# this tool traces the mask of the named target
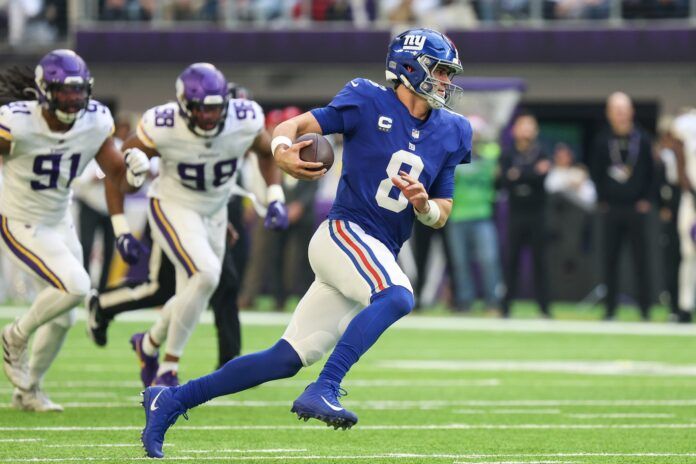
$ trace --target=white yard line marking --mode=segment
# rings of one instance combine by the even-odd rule
[[[625,322],[609,323],[598,321],[523,320],[519,319],[503,320],[497,319],[421,316],[414,315],[400,320],[392,327],[396,329],[452,331],[521,332],[606,334],[660,336],[685,336],[692,337],[696,335],[696,326],[659,323]],[[284,326],[288,324],[292,315],[288,313],[266,313],[254,311],[244,311],[239,313],[242,325],[267,326]],[[144,322],[154,322],[159,315],[158,311],[136,311],[119,315],[119,321]],[[12,319],[25,313],[27,307],[16,307],[0,306],[0,319]],[[214,318],[210,312],[205,312],[201,315],[200,324],[212,324]],[[85,320],[85,311],[78,311],[78,319]]]
[[[138,443],[102,443],[98,444],[48,444],[43,447],[50,448],[104,448],[133,447],[142,448],[142,444]],[[163,446],[167,447],[171,447],[176,446],[166,442]]]
[[[450,411],[457,414],[481,414],[488,415],[486,414],[501,415],[552,415],[561,414],[561,410],[557,409],[506,409],[488,410],[466,409],[458,409]]]
[[[456,371],[533,372],[620,376],[632,375],[657,376],[696,376],[696,365],[677,365],[655,362],[632,361],[554,360],[526,361],[516,360],[388,360],[376,362],[378,367],[393,369]]]
[[[568,430],[631,429],[696,429],[696,423],[617,424],[545,424],[541,423],[533,424],[469,424],[456,423],[452,424],[398,425],[364,425],[353,430],[360,431],[389,430],[536,430]],[[229,431],[236,430],[241,431],[274,430],[333,431],[329,427],[318,425],[245,425],[191,426],[184,425],[176,426],[174,430],[185,431]],[[2,426],[0,430],[9,432],[22,431],[65,432],[100,431],[125,431],[142,430],[142,426],[28,426],[10,427]]]
[[[653,414],[649,413],[610,413],[606,414],[565,414],[566,416],[574,418],[586,419],[605,418],[642,418],[673,418],[676,416],[673,414],[667,414],[657,413]]]
[[[414,409],[427,410],[445,408],[464,408],[468,407],[479,408],[509,408],[530,407],[549,408],[566,406],[579,407],[669,407],[696,406],[696,399],[686,399],[682,400],[499,400],[406,400],[402,401],[380,400],[354,400],[347,402],[353,407],[368,410],[393,410]],[[271,401],[237,400],[216,399],[202,406],[208,408],[220,408],[224,407],[247,408],[286,407],[291,403],[285,400]],[[62,403],[63,407],[76,408],[130,408],[139,407],[140,397],[133,396],[131,401],[99,402],[68,402]],[[0,404],[0,409],[6,409],[12,407],[8,404]]]
[[[533,458],[606,457],[667,457],[696,458],[696,453],[569,453],[547,454],[500,454],[496,455],[488,454],[416,454],[388,453],[390,454],[319,456],[321,455],[301,456],[293,455],[239,456],[179,456],[167,457],[167,461],[256,461],[279,460],[343,460],[350,461],[354,460],[401,459],[405,460],[412,459],[466,459]],[[10,458],[4,462],[12,462],[95,462],[113,460],[113,457],[92,457],[48,458]],[[555,464],[575,462],[578,461],[494,461],[498,463],[512,464],[513,462],[523,464],[541,463]],[[143,457],[130,457],[127,461],[151,461],[151,458]],[[478,464],[494,464],[491,462],[474,461]]]
[[[493,378],[480,379],[440,380],[382,379],[352,379],[347,385],[354,387],[383,387],[387,388],[400,387],[430,387],[434,388],[451,387],[455,388],[464,387],[480,387],[501,386],[501,380]],[[74,389],[103,388],[142,388],[142,383],[137,381],[87,381],[83,382],[69,381],[48,381],[43,384],[48,389]],[[287,388],[306,387],[310,380],[284,380],[265,384],[263,388]],[[0,392],[11,392],[12,388],[0,388]],[[116,396],[114,392],[105,392],[101,394]],[[91,392],[96,395],[100,392]]]
[[[44,439],[40,438],[15,438],[13,439],[0,439],[0,443],[5,443],[10,442],[8,443],[23,442],[35,442],[44,441]]]
[[[280,453],[284,452],[297,453],[306,452],[308,449],[213,449],[208,450],[192,449],[187,449],[185,450],[180,450],[180,452],[185,453],[198,453],[202,454],[215,453]]]
[[[575,464],[581,461],[560,461],[556,460],[548,461],[550,460],[540,461],[480,461],[456,461],[452,464]]]

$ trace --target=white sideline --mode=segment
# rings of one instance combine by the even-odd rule
[[[399,321],[392,327],[398,329],[454,331],[521,332],[606,334],[660,336],[696,336],[696,325],[680,325],[664,323],[622,322],[538,320],[534,319],[505,319],[448,317],[420,315],[412,315]],[[241,311],[240,316],[242,324],[260,326],[286,326],[291,319],[291,313],[272,313],[252,311]],[[159,312],[152,310],[130,312],[119,316],[119,321],[143,322],[154,322]],[[26,307],[0,306],[0,319],[12,319],[26,312]],[[212,324],[212,312],[206,311],[201,316],[201,324]],[[78,311],[78,320],[85,320],[85,311]]]
[[[350,406],[366,410],[391,410],[414,409],[427,410],[443,408],[484,407],[559,407],[563,406],[580,407],[667,407],[696,406],[696,399],[684,400],[353,400],[349,402]],[[241,408],[262,408],[285,407],[289,406],[289,400],[276,400],[272,401],[215,399],[201,407],[222,408],[226,407]],[[63,406],[69,408],[140,408],[139,404],[140,398],[134,395],[131,401],[105,402],[63,402]],[[451,411],[459,414],[476,413],[467,410],[458,409]],[[10,408],[9,403],[0,404],[0,409]],[[530,410],[527,414],[535,414],[534,410]],[[523,413],[523,410],[509,414]],[[542,411],[547,414],[556,412]],[[507,414],[503,412],[496,412],[502,414]]]
[[[364,425],[355,429],[357,431],[412,430],[416,431],[425,430],[574,430],[649,429],[696,429],[696,423],[677,423],[667,424],[663,423],[647,424],[470,424],[456,423],[454,424],[401,425]],[[327,431],[334,431],[329,427],[318,425],[234,425],[200,426],[182,425],[175,428],[180,431],[243,431],[276,430]],[[101,431],[141,431],[143,426],[26,426],[12,427],[2,426],[0,431],[11,432],[21,431],[66,432]]]
[[[178,451],[185,453],[194,453],[199,454],[216,453],[274,453],[287,452],[296,453],[307,452],[307,449],[222,449],[208,450],[188,449]]]
[[[363,459],[387,459],[391,460],[398,459],[470,459],[531,458],[611,457],[669,457],[692,458],[696,457],[696,453],[576,453],[532,454],[421,454],[387,453],[385,454],[359,455],[292,455],[240,456],[179,456],[167,457],[167,461],[255,461],[278,460],[344,460],[349,461]],[[85,462],[95,462],[113,460],[113,457],[92,457],[48,458],[10,458],[7,462]],[[474,461],[478,464],[511,464],[517,462],[521,464],[562,463],[576,462],[578,461]],[[153,461],[149,457],[129,457],[127,461]]]
[[[696,364],[679,365],[657,362],[626,360],[612,361],[590,360],[552,360],[533,360],[529,361],[521,360],[384,360],[375,362],[377,367],[388,369],[460,371],[508,372],[535,372],[614,376],[638,375],[643,376],[696,376]]]
[[[350,406],[366,410],[392,410],[413,409],[428,410],[444,408],[479,407],[557,407],[561,406],[584,407],[667,407],[696,406],[696,398],[686,400],[353,400],[349,402]],[[271,401],[257,400],[239,400],[215,399],[201,407],[222,408],[226,407],[239,408],[260,408],[287,407],[290,400],[275,400]],[[69,408],[139,408],[140,397],[133,396],[131,401],[103,402],[63,402],[63,406]],[[491,414],[556,414],[556,410],[507,410],[503,409],[492,412],[456,409],[451,412],[462,414],[486,413]],[[12,408],[10,404],[0,404],[0,409]]]

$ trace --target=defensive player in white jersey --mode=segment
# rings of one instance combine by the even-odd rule
[[[233,179],[245,153],[251,148],[258,154],[261,173],[268,186],[267,200],[269,204],[265,224],[269,229],[286,228],[288,223],[279,171],[274,162],[270,147],[270,136],[264,129],[264,113],[255,101],[229,98],[228,83],[222,73],[211,64],[198,62],[186,68],[176,81],[176,101],[152,108],[144,114],[134,135],[123,146],[125,153],[143,152],[150,156],[161,156],[160,173],[148,192],[151,198],[148,216],[154,239],[176,266],[177,293],[166,303],[158,320],[148,332],[133,335],[131,342],[141,364],[141,379],[144,385],[178,385],[178,362],[188,340],[219,281],[227,224],[227,205],[234,183]],[[163,362],[159,365],[159,347],[166,342]]]
[[[137,153],[131,154],[126,162],[112,139],[114,124],[109,109],[91,98],[92,77],[84,61],[71,50],[56,50],[41,58],[33,77],[14,70],[2,78],[4,98],[16,100],[0,108],[0,155],[4,156],[3,185],[0,195],[0,243],[17,263],[35,277],[41,289],[28,311],[14,322],[5,326],[2,332],[4,371],[14,386],[13,406],[20,409],[39,411],[61,411],[62,407],[52,402],[42,390],[42,379],[56,356],[75,317],[75,307],[84,299],[90,288],[90,279],[82,264],[82,251],[68,209],[71,191],[70,185],[92,159],[96,159],[107,178],[107,195],[111,214],[122,219],[122,194],[143,184],[149,165],[147,157]],[[118,240],[118,248],[125,260],[135,262],[142,251],[141,246],[123,225]],[[35,333],[30,357],[27,361],[28,339]],[[38,101],[25,99],[29,93],[38,97]]]
[[[681,259],[679,271],[679,304],[680,312],[678,316],[681,322],[690,322],[693,318],[693,314],[696,307],[696,195],[692,189],[682,192],[678,214],[678,228],[680,243]],[[684,145],[685,172],[689,187],[696,185],[696,110],[692,109],[682,113],[674,120],[671,128],[672,132]]]

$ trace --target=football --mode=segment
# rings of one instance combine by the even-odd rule
[[[319,162],[323,163],[323,168],[329,170],[334,162],[334,155],[332,146],[326,138],[319,134],[315,133],[308,133],[297,138],[295,143],[310,140],[314,143],[301,149],[299,155],[302,160],[310,162]]]

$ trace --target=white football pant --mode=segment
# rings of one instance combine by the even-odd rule
[[[688,192],[683,192],[681,198],[678,214],[678,229],[680,241],[680,247],[682,256],[679,271],[679,308],[682,310],[692,312],[696,303],[696,247],[691,236],[691,228],[696,222],[696,213],[693,195]]]
[[[285,332],[282,337],[296,350],[305,366],[313,364],[334,347],[355,315],[368,305],[372,296],[391,286],[400,285],[413,292],[408,278],[398,265],[394,256],[384,244],[368,234],[355,223],[341,220],[325,220],[313,236],[309,246],[309,260],[315,275],[315,280],[299,303]]]
[[[30,224],[0,216],[0,233],[2,245],[14,262],[35,278],[39,291],[35,300],[27,312],[17,320],[18,335],[27,340],[35,333],[29,364],[32,384],[40,386],[41,381],[55,358],[63,343],[69,329],[75,322],[75,308],[85,297],[90,289],[90,279],[82,263],[82,248],[75,231],[71,216],[68,213],[60,223],[54,225]]]
[[[180,357],[189,338],[198,322],[201,313],[208,305],[209,300],[217,287],[221,272],[227,226],[227,209],[223,208],[211,217],[205,217],[192,210],[179,206],[174,202],[152,198],[148,212],[148,217],[154,241],[162,248],[176,268],[176,293],[165,305],[158,319],[149,332],[155,343],[161,344],[166,340],[165,353]]]

